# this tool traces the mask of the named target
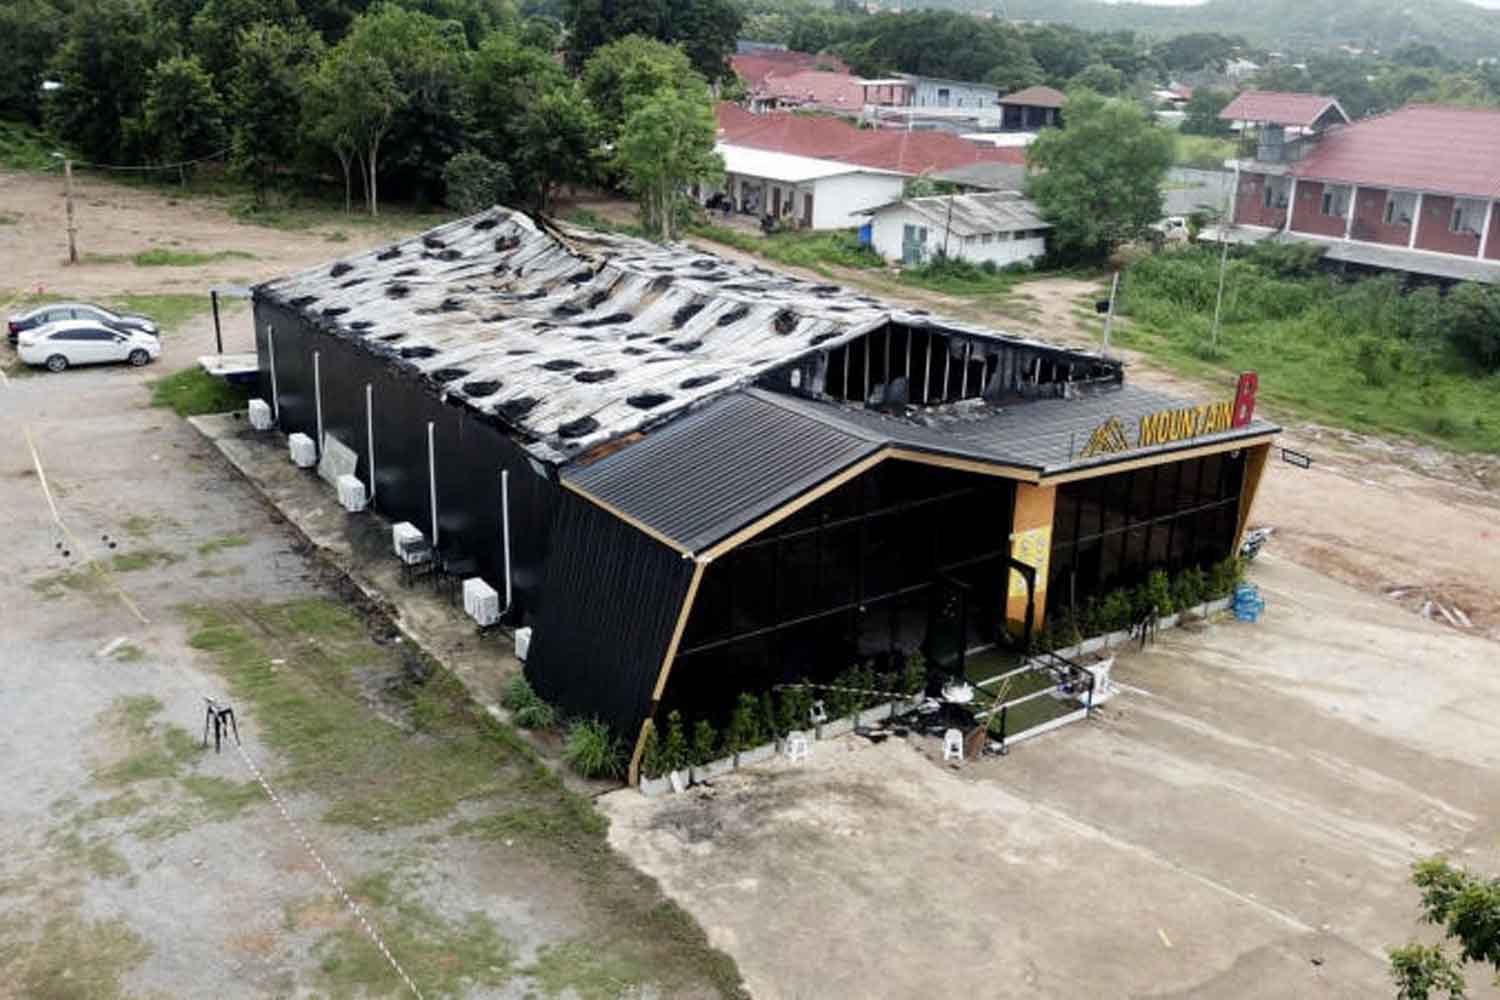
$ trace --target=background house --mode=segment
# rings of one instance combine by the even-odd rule
[[[1233,210],[1238,239],[1274,238],[1319,242],[1326,247],[1326,258],[1359,267],[1406,272],[1444,279],[1470,279],[1500,282],[1500,222],[1494,205],[1500,197],[1500,111],[1416,104],[1350,124],[1342,124],[1342,111],[1327,110],[1310,119],[1318,99],[1302,100],[1300,116],[1294,116],[1292,104],[1256,111],[1268,122],[1240,162]],[[1246,112],[1238,100],[1225,109],[1225,117]],[[1282,139],[1281,131],[1295,125],[1302,130],[1294,139]],[[1311,95],[1275,95],[1281,99]]]
[[[883,205],[870,211],[872,245],[883,257],[910,265],[929,260],[940,253],[977,264],[988,262],[1001,266],[1038,259],[1046,253],[1046,234],[1052,228],[1041,218],[1034,204],[1015,192],[992,192],[988,193],[914,198]]]
[[[804,227],[814,229],[851,228],[864,222],[861,212],[899,197],[905,184],[902,175],[886,170],[723,143],[717,147],[725,162],[725,184],[719,191],[728,196],[733,211],[756,216],[791,217]]]
[[[1046,127],[1056,127],[1062,125],[1061,110],[1066,98],[1064,92],[1045,86],[1033,86],[1000,98],[999,103],[1002,109],[1002,128],[1007,131],[1033,131]]]

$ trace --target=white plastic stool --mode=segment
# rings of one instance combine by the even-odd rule
[[[943,758],[945,762],[952,760],[962,761],[964,757],[963,738],[961,731],[955,728],[950,728],[945,731],[944,736]]]
[[[798,763],[809,758],[810,754],[809,742],[805,733],[793,731],[789,733],[785,740],[784,753],[790,763]]]
[[[817,700],[813,702],[809,712],[809,721],[815,725],[820,725],[828,721],[828,717],[823,700]]]

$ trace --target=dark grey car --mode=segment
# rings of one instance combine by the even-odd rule
[[[159,336],[158,325],[148,317],[134,314],[121,314],[97,305],[75,302],[71,303],[52,303],[36,307],[28,312],[11,316],[8,323],[8,340],[14,346],[23,331],[66,320],[88,320],[123,330],[135,330]]]

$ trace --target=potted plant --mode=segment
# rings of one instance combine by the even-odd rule
[[[680,791],[687,788],[691,780],[690,765],[691,757],[684,724],[679,712],[673,711],[668,716],[665,739],[662,744],[662,764],[664,776],[668,779],[674,790]]]
[[[734,753],[737,767],[745,767],[766,760],[774,753],[774,746],[763,742],[764,737],[760,717],[760,706],[756,697],[748,693],[742,693],[739,697],[725,734],[726,748]]]
[[[711,723],[706,720],[699,720],[695,727],[692,742],[692,761],[691,776],[693,783],[701,783],[730,772],[734,769],[734,759],[732,751],[729,756],[715,759],[715,754],[720,748],[719,737]]]
[[[656,797],[667,794],[672,791],[671,779],[666,772],[664,745],[658,736],[654,720],[648,722],[643,744],[639,780],[639,789],[646,797]]]

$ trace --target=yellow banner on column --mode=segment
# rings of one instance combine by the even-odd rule
[[[1038,594],[1046,590],[1052,528],[1048,525],[1012,534],[1012,557],[1036,569],[1036,589]],[[1025,579],[1018,571],[1010,570],[1009,596],[1023,598],[1028,594]]]

